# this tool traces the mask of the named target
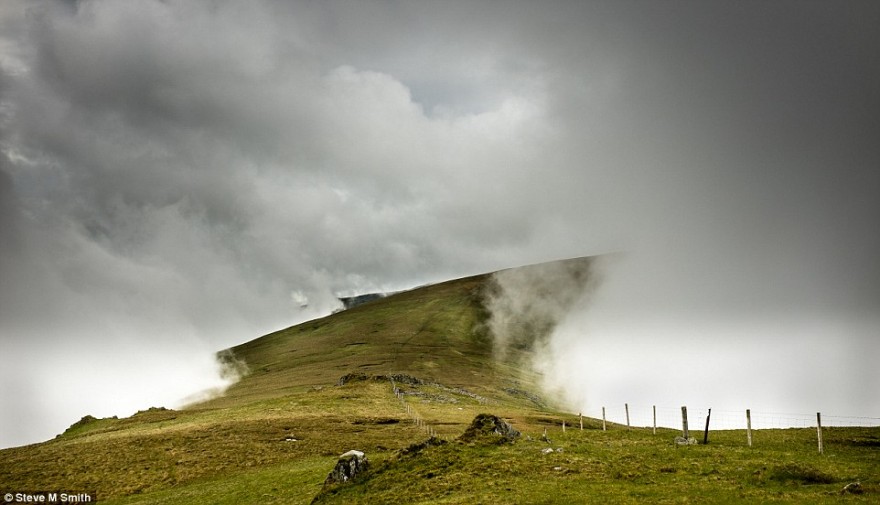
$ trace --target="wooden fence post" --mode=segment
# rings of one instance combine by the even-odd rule
[[[822,435],[821,414],[817,411],[817,422],[818,444],[818,450],[819,454],[823,454],[823,440]]]
[[[626,421],[628,429],[630,426],[630,419],[629,412],[628,403],[625,403]]]
[[[656,419],[656,405],[654,405],[653,408],[653,434],[656,435],[657,422]]]
[[[682,417],[682,423],[683,437],[687,440],[689,440],[689,434],[687,414],[687,409],[686,405],[681,407]]]
[[[605,407],[602,407],[602,427],[603,431],[606,431],[606,416]]]
[[[565,420],[562,420],[562,432],[565,433],[566,431],[566,427]]]
[[[746,409],[747,431],[747,436],[748,446],[752,448],[752,435],[751,422],[750,409]]]
[[[583,418],[582,413],[579,413],[579,419],[580,429],[582,432],[583,428]]]
[[[706,421],[704,433],[704,439],[703,443],[704,445],[708,443],[708,438],[709,426],[711,414],[711,409],[712,408],[708,409],[708,414],[706,418]]]

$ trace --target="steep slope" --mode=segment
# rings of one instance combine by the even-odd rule
[[[532,382],[534,377],[521,366],[522,354],[510,356],[503,362],[493,359],[491,338],[485,324],[486,316],[482,298],[489,275],[478,275],[402,292],[309,322],[276,332],[232,348],[230,358],[246,363],[248,373],[222,397],[204,406],[234,405],[251,398],[273,398],[313,386],[335,384],[342,375],[350,373],[373,375],[405,374],[430,382],[468,389],[484,396],[511,388],[514,383]]]
[[[494,361],[481,298],[490,275],[479,275],[406,291],[261,337],[221,353],[228,360],[247,365],[247,374],[220,397],[181,410],[151,409],[125,419],[85,417],[56,439],[43,443],[0,451],[0,487],[7,489],[63,489],[96,491],[102,501],[130,495],[147,496],[209,482],[219,486],[281,472],[302,476],[310,485],[278,493],[278,503],[308,502],[316,493],[335,455],[353,447],[369,449],[375,461],[432,433],[453,437],[488,403],[515,416],[538,408],[533,401],[534,375],[516,364],[522,356],[511,356],[504,362]],[[367,379],[337,386],[342,376]],[[400,398],[395,393],[390,377],[398,377]]]

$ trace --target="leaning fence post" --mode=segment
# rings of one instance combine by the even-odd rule
[[[822,432],[821,417],[821,413],[817,412],[817,422],[818,444],[818,452],[823,455],[823,443]]]
[[[628,403],[625,403],[626,421],[628,429],[630,426],[630,419],[629,412]]]
[[[689,434],[687,414],[687,409],[686,405],[681,407],[682,417],[682,423],[683,437],[687,440],[689,440]]]
[[[710,422],[711,412],[711,408],[708,409],[708,414],[706,418],[706,421],[704,435],[704,439],[703,443],[704,445],[708,443],[709,424]]]
[[[747,436],[748,446],[752,448],[752,435],[751,420],[750,409],[746,409],[747,431]]]
[[[602,407],[602,427],[603,431],[606,431],[606,414],[605,407]]]

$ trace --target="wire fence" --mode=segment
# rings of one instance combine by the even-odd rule
[[[603,419],[603,410],[607,422],[636,427],[651,427],[679,429],[682,427],[682,407],[649,406],[622,404],[618,406],[610,406],[583,412],[584,416]],[[750,410],[751,430],[817,427],[817,413],[809,414],[778,413]],[[747,429],[746,411],[719,410],[712,408],[711,413],[711,430]],[[880,417],[828,415],[822,412],[821,421],[823,427],[880,427]],[[702,428],[710,408],[693,407],[688,406],[687,411],[688,424],[693,428]]]

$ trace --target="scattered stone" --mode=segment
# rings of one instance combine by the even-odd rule
[[[860,482],[853,482],[848,484],[842,489],[841,494],[862,494],[864,491]]]
[[[557,454],[558,453],[562,453],[563,452],[563,448],[560,447],[556,449]]]
[[[347,482],[355,478],[367,470],[369,466],[369,462],[366,456],[362,451],[350,450],[340,456],[334,468],[328,475],[324,483],[325,487],[330,485]]]
[[[564,468],[560,466],[557,466],[553,467],[553,470],[556,471],[562,471],[563,469]]]
[[[692,437],[686,439],[686,438],[679,436],[674,439],[674,444],[678,446],[681,445],[695,445],[698,443],[697,442],[696,438]]]
[[[542,449],[542,453],[545,454],[550,454],[554,452],[554,450],[553,449],[548,447],[549,448],[546,448]]]

